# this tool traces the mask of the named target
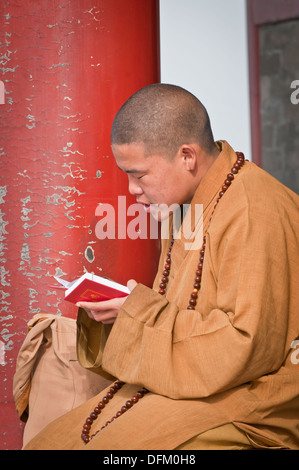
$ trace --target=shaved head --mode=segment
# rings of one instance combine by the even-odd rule
[[[130,97],[120,109],[115,117],[112,127],[111,140],[112,145],[135,144],[144,144],[146,156],[155,153],[171,158],[175,155],[181,145],[186,144],[197,143],[206,153],[212,153],[215,148],[209,117],[204,106],[193,94],[178,86],[165,84],[154,84],[143,88]]]

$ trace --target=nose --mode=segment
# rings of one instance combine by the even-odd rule
[[[129,193],[132,195],[140,195],[144,192],[138,183],[138,180],[132,175],[128,175],[129,185]]]

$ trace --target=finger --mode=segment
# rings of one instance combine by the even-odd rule
[[[131,293],[132,291],[135,287],[136,287],[137,283],[135,280],[131,279],[127,282],[127,286],[129,289]]]
[[[105,313],[101,312],[99,312],[92,310],[94,311],[87,312],[87,315],[91,318],[98,322],[107,323],[112,323],[115,321],[118,312],[114,311],[106,311]]]
[[[90,319],[94,319],[94,315],[93,314],[90,310],[86,309],[84,309],[87,315]]]
[[[84,308],[86,310],[94,309],[96,307],[94,306],[99,306],[100,303],[98,302],[77,302],[76,305],[78,307]]]
[[[76,306],[86,309],[91,310],[95,310],[102,311],[107,310],[113,306],[115,302],[113,301],[116,299],[109,299],[109,300],[97,302],[80,302],[76,303]]]

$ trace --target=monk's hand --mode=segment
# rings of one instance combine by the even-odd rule
[[[83,308],[86,312],[89,318],[93,319],[104,324],[110,324],[114,322],[118,315],[119,311],[127,297],[109,299],[108,301],[93,302],[80,302],[76,304],[79,307]]]
[[[96,302],[79,302],[75,305],[84,309],[89,317],[90,318],[95,320],[104,324],[112,324],[117,317],[120,309],[125,301],[127,296],[120,298],[116,298],[110,299],[106,301]],[[127,282],[127,286],[131,292],[137,284],[136,280],[131,280]]]

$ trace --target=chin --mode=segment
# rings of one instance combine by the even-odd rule
[[[171,206],[166,206],[164,209],[161,204],[159,205],[151,204],[150,211],[151,216],[158,222],[162,222],[168,219],[171,213],[172,214],[174,211],[179,210],[180,212],[180,205],[178,204],[174,204]]]

